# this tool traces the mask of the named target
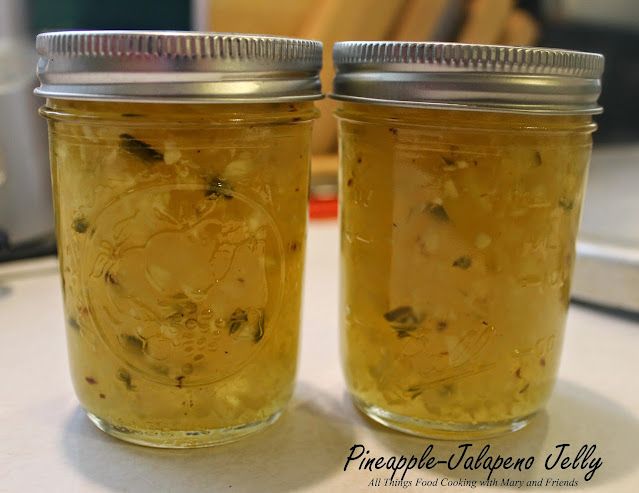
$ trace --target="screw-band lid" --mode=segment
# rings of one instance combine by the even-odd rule
[[[599,54],[556,49],[453,43],[367,41],[353,42],[335,43],[333,54],[336,72],[332,97],[341,100],[403,106],[444,107],[455,109],[551,114],[594,114],[603,111],[597,102],[601,89],[601,78],[604,66],[604,56]]]
[[[319,76],[322,62],[322,43],[317,41],[289,38],[239,34],[161,31],[62,31],[37,35],[36,47],[40,57],[37,70],[41,85],[35,92],[39,95],[52,98],[118,101],[236,103],[314,100],[322,97]]]

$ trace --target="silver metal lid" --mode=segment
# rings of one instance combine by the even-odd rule
[[[39,95],[52,98],[114,101],[234,103],[296,101],[321,99],[321,85],[319,75],[322,63],[322,43],[317,41],[254,35],[188,32],[108,31],[63,31],[37,35],[36,47],[40,56],[37,71],[41,84],[35,92]]]
[[[604,55],[554,49],[449,43],[381,42],[336,42],[333,53],[336,70],[332,97],[341,100],[400,106],[441,107],[451,109],[550,114],[596,114],[603,110],[596,102],[601,91],[601,77],[604,66]]]

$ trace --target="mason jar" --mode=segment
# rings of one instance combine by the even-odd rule
[[[306,229],[311,130],[317,112],[312,101],[321,97],[319,77],[322,47],[315,41],[235,34],[134,32],[59,32],[38,35],[40,95],[48,98],[40,113],[48,120],[58,247],[71,375],[77,396],[90,419],[102,430],[126,441],[160,447],[198,447],[235,440],[277,420],[291,397],[296,367]]]
[[[372,419],[404,432],[438,438],[477,438],[520,429],[548,400],[557,376],[568,305],[576,239],[591,148],[592,116],[602,110],[597,104],[603,67],[602,55],[540,48],[520,48],[440,43],[346,42],[335,45],[336,74],[333,97],[341,102],[338,112],[341,162],[341,345],[347,385],[356,405]]]

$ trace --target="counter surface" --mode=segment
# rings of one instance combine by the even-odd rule
[[[384,487],[384,480],[390,472],[358,470],[356,461],[344,472],[345,461],[353,444],[364,444],[371,456],[420,455],[431,442],[434,454],[442,459],[459,452],[460,442],[430,441],[393,432],[371,422],[354,410],[345,390],[338,354],[337,307],[338,231],[334,223],[316,223],[310,227],[300,362],[296,392],[287,412],[273,427],[239,442],[215,448],[191,450],[158,450],[131,445],[111,438],[95,428],[79,408],[68,376],[61,296],[56,262],[54,258],[0,265],[0,382],[3,394],[0,400],[0,491],[20,492],[43,491],[86,492],[129,491],[248,492],[471,491],[464,481],[485,479],[487,471],[450,470],[443,464],[431,470],[410,471],[405,479],[412,480],[413,487]],[[474,442],[469,452],[476,456],[483,445],[489,443],[491,456],[536,457],[530,471],[494,471],[499,487],[475,487],[472,491],[516,491],[518,486],[502,486],[502,480],[576,479],[578,487],[560,488],[576,491],[629,493],[639,491],[639,386],[639,321],[571,305],[559,381],[546,411],[520,432],[482,442]],[[574,468],[545,470],[543,461],[560,444],[570,444],[565,451],[572,459],[582,445],[597,445],[592,458],[600,457],[604,462],[588,483],[583,479],[589,469]],[[553,491],[559,488],[525,486],[521,489]],[[415,486],[416,480],[437,482],[437,486]],[[368,486],[376,478],[381,478],[380,487]]]

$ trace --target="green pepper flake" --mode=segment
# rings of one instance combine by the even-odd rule
[[[79,330],[80,328],[80,326],[76,319],[73,317],[68,317],[67,322],[69,327],[73,328],[71,329]]]
[[[106,283],[113,285],[119,285],[119,283],[117,279],[113,273],[111,271],[107,270],[104,275],[104,279]]]
[[[244,324],[248,322],[248,315],[246,311],[238,307],[232,314],[229,320],[229,334],[233,334],[237,332]]]
[[[447,397],[451,396],[454,392],[455,388],[453,384],[443,384],[439,389],[439,395],[443,397]]]
[[[410,394],[411,401],[415,399],[423,393],[423,389],[421,387],[417,386],[412,386],[407,389],[407,393]]]
[[[72,227],[74,231],[81,234],[85,233],[88,229],[89,227],[89,223],[88,221],[85,217],[82,216],[75,218],[72,223]]]
[[[387,312],[383,316],[386,321],[390,323],[391,328],[396,331],[398,338],[404,338],[409,336],[411,332],[416,330],[421,322],[421,318],[417,316],[412,307],[408,306],[401,306]]]
[[[253,339],[256,344],[261,341],[264,335],[264,328],[265,324],[264,319],[265,319],[264,312],[260,310],[256,323],[255,331],[253,335]]]
[[[96,379],[94,377],[88,376],[84,378],[86,379],[85,380],[88,384],[93,385],[94,385],[98,383]]]
[[[461,256],[454,261],[452,265],[454,267],[466,270],[470,268],[472,264],[472,259],[468,256]]]
[[[121,334],[120,337],[122,342],[125,347],[131,351],[138,352],[143,352],[144,348],[144,340],[140,337],[135,335],[127,334]]]
[[[232,189],[225,180],[217,176],[210,179],[205,190],[205,197],[211,200],[222,198],[229,200],[233,198]]]
[[[534,162],[534,167],[538,167],[542,165],[542,159],[541,155],[539,151],[535,151],[534,153],[533,164]]]
[[[568,199],[564,197],[563,197],[559,199],[558,204],[561,208],[568,212],[572,211],[574,207],[574,201]]]
[[[425,210],[428,212],[436,219],[442,222],[448,222],[450,219],[445,208],[440,204],[432,202],[425,205]]]
[[[132,379],[130,375],[126,370],[122,369],[120,369],[117,374],[117,378],[125,384],[127,390],[131,391],[135,390],[136,387],[132,384]]]
[[[418,323],[418,318],[415,313],[412,307],[408,306],[400,306],[396,308],[387,312],[383,315],[385,319],[389,322],[405,323],[409,323],[413,324]]]
[[[136,157],[148,164],[164,160],[164,155],[153,148],[153,147],[127,133],[119,134],[120,142],[120,146],[123,150]]]
[[[106,398],[105,394],[101,393],[99,395],[100,399],[104,399]]]
[[[440,156],[443,163],[442,169],[445,171],[454,171],[460,168],[465,168],[468,164],[464,161],[461,160],[458,162],[451,158],[444,156]]]

